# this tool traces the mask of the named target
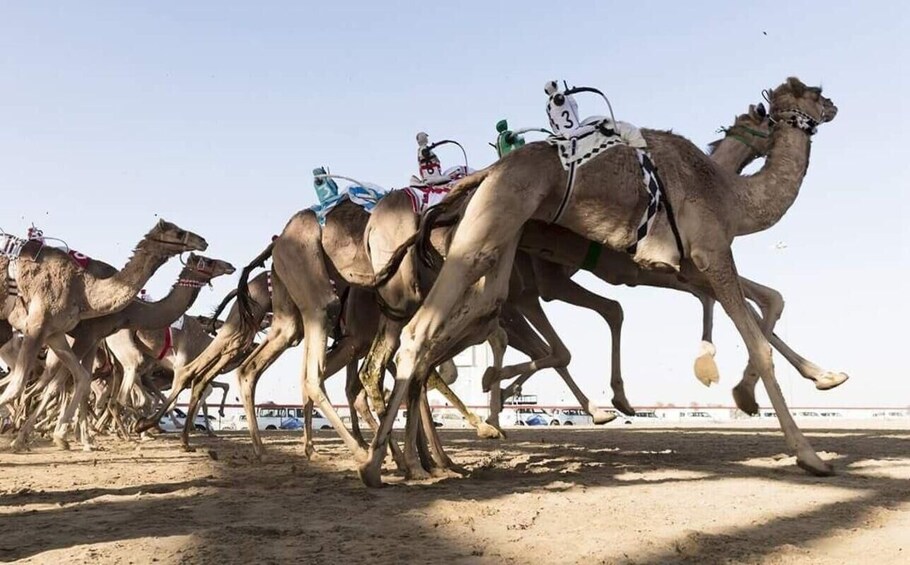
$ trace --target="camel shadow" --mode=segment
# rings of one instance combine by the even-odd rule
[[[542,493],[559,493],[581,505],[592,492],[606,497],[639,496],[658,489],[729,489],[731,484],[769,484],[807,492],[833,489],[850,493],[849,499],[819,504],[752,524],[733,519],[722,530],[679,533],[672,542],[628,556],[606,545],[591,556],[597,560],[651,563],[715,561],[721,555],[733,560],[756,560],[787,547],[835,537],[840,530],[861,527],[872,513],[910,502],[910,480],[866,472],[867,461],[908,463],[909,431],[809,431],[814,446],[835,462],[840,474],[827,479],[808,476],[780,454],[784,447],[778,432],[736,429],[668,430],[615,428],[553,433],[533,431],[512,432],[512,440],[496,442],[477,440],[470,432],[448,431],[442,435],[453,459],[469,468],[469,477],[409,483],[387,468],[388,488],[368,490],[360,484],[345,448],[331,433],[316,434],[320,458],[306,462],[299,439],[285,435],[265,436],[268,457],[261,463],[248,461],[249,443],[240,433],[217,439],[198,438],[198,454],[173,453],[177,438],[161,442],[149,456],[138,459],[113,455],[140,477],[152,477],[167,461],[186,458],[203,467],[200,477],[161,483],[146,479],[141,485],[117,488],[103,486],[51,492],[28,491],[0,496],[4,527],[0,531],[0,560],[24,559],[55,549],[77,551],[75,546],[189,535],[178,553],[156,555],[160,560],[224,563],[255,561],[328,563],[348,559],[443,562],[505,559],[488,536],[497,528],[522,543],[533,543],[530,530],[551,511],[534,507]],[[213,461],[205,452],[216,451],[219,459]],[[600,519],[595,505],[591,520]],[[587,536],[605,535],[593,530]]]

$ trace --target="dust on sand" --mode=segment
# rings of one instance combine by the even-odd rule
[[[465,430],[442,435],[452,459],[470,469],[470,477],[406,484],[388,470],[389,487],[374,491],[362,487],[344,446],[328,431],[318,435],[319,458],[306,462],[297,433],[266,433],[267,461],[251,463],[247,437],[239,432],[212,439],[193,438],[200,450],[185,454],[172,436],[141,444],[101,438],[105,451],[62,453],[43,443],[24,455],[0,452],[0,559],[30,562],[170,563],[507,562],[571,563],[766,562],[778,563],[909,562],[910,552],[910,430],[814,431],[809,438],[841,472],[835,478],[808,477],[781,453],[784,443],[778,432],[740,429],[612,429],[512,431],[507,442],[480,441]]]

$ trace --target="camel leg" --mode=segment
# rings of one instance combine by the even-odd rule
[[[46,325],[40,317],[40,308],[30,313],[23,335],[15,363],[9,376],[9,383],[0,395],[0,407],[5,406],[20,396],[37,360],[37,356],[46,337],[43,330]]]
[[[322,384],[325,375],[326,343],[328,335],[328,312],[324,309],[309,309],[303,312],[304,336],[304,359],[303,374],[305,398],[311,399],[330,422],[343,441],[358,461],[366,460],[366,452],[348,430],[323,391]]]
[[[582,407],[593,419],[595,424],[603,424],[614,419],[615,415],[602,410],[583,393],[569,373],[566,367],[570,356],[568,350],[551,324],[536,296],[531,295],[520,302],[520,310],[539,333],[544,341],[550,345],[551,353],[556,359],[553,365]],[[619,303],[593,294],[569,280],[568,284],[564,284],[565,296],[573,299],[592,300],[586,304],[597,302],[611,311],[605,318],[610,326],[613,340],[612,347],[612,367],[611,384],[614,394],[611,404],[624,413],[635,413],[626,397],[621,374],[619,357],[620,345],[620,332],[623,316]]]
[[[710,386],[719,382],[719,372],[715,361],[716,349],[713,343],[713,314],[715,302],[714,298],[699,292],[696,296],[700,301],[702,305],[703,315],[703,330],[699,353],[694,364],[694,372],[697,379],[706,386]]]
[[[803,377],[814,382],[817,390],[829,390],[843,384],[849,377],[846,373],[827,371],[796,353],[786,343],[773,333],[774,328],[781,315],[784,305],[783,299],[778,291],[745,278],[740,278],[746,296],[761,307],[763,325],[763,329],[770,338],[771,343],[797,370]]]
[[[498,439],[503,437],[500,430],[485,422],[465,405],[463,402],[446,383],[445,380],[435,373],[431,373],[428,384],[429,387],[438,391],[452,404],[472,427],[476,429],[478,438],[491,439]]]
[[[358,404],[360,398],[365,398],[364,390],[359,378],[359,372],[356,360],[346,364],[346,373],[345,392],[349,407],[349,411],[351,422],[351,431],[360,446],[365,450],[369,447],[363,436],[359,423],[358,412],[362,410],[364,406]]]
[[[489,337],[488,342],[491,348],[493,356],[493,367],[487,369],[497,375],[503,366],[506,349],[509,343],[508,335],[505,329],[500,324],[497,330]],[[491,388],[490,399],[490,414],[486,421],[491,426],[499,432],[501,437],[505,438],[505,434],[502,430],[499,421],[499,415],[502,409],[502,400],[500,387],[498,382]]]
[[[237,379],[252,441],[255,460],[261,460],[263,453],[263,447],[255,411],[255,388],[260,377],[289,346],[299,335],[294,314],[281,311],[275,313],[275,317],[267,338],[240,366],[237,371]]]
[[[791,415],[775,377],[771,355],[771,347],[748,305],[740,287],[732,254],[729,248],[714,253],[693,249],[692,260],[714,288],[716,297],[732,320],[743,338],[749,354],[749,362],[746,369],[746,374],[758,374],[762,380],[776,413],[788,445],[797,452],[797,461],[800,467],[815,475],[829,475],[833,473],[831,466],[819,458],[806,437],[800,431]]]
[[[425,436],[426,434],[433,465],[431,472],[434,476],[446,476],[453,472],[460,475],[464,475],[468,473],[463,467],[455,465],[445,452],[433,419],[430,405],[427,396],[427,386],[423,386],[420,395],[420,414],[424,429]]]
[[[508,293],[508,285],[521,225],[538,206],[540,198],[506,190],[504,195],[497,191],[497,206],[513,210],[514,214],[505,215],[477,214],[469,229],[456,231],[443,267],[423,304],[402,332],[396,363],[398,367],[389,408],[371,445],[370,460],[359,468],[360,477],[367,486],[381,486],[381,466],[398,408],[413,378],[425,379],[436,355],[441,358],[464,338],[463,333],[475,329],[478,322],[495,314]],[[497,177],[495,171],[478,188],[468,206],[466,214],[477,208],[486,206],[491,186],[495,185]],[[473,284],[485,276],[483,286]]]
[[[54,434],[54,443],[65,450],[69,448],[66,438],[70,422],[78,409],[80,409],[90,388],[91,382],[91,376],[71,348],[63,334],[48,336],[47,343],[72,375],[75,381],[75,385],[72,396],[61,416]],[[83,438],[83,449],[87,451],[93,449],[89,438]]]
[[[27,415],[25,419],[20,425],[15,439],[11,442],[10,447],[14,452],[24,450],[28,445],[30,436],[39,417],[46,414],[51,403],[60,391],[65,380],[68,375],[55,354],[49,361],[35,388],[42,391],[41,401]]]
[[[208,422],[207,416],[208,416],[207,406],[205,399],[211,391],[211,386],[205,386],[201,395],[194,394],[197,391],[193,388],[187,409],[183,427],[181,431],[181,444],[185,452],[196,452],[189,444],[189,436],[191,431],[195,429],[195,421],[201,403],[203,414],[206,418],[206,427]]]
[[[803,377],[814,382],[817,390],[829,390],[838,386],[847,380],[849,377],[846,373],[829,371],[824,369],[804,358],[794,351],[782,340],[777,335],[772,333],[770,340],[771,344],[791,363]]]
[[[624,414],[635,413],[625,394],[621,368],[621,332],[624,316],[620,303],[589,291],[573,281],[563,267],[548,261],[532,258],[535,280],[541,298],[546,301],[557,300],[594,311],[600,315],[608,325],[611,333],[611,387],[614,394],[612,404]],[[555,352],[565,348],[546,316],[535,296],[533,301],[529,299],[520,303],[521,310]],[[580,404],[594,419],[597,424],[605,423],[616,417],[601,410],[595,404]],[[585,396],[567,372],[559,373],[579,401]]]
[[[401,323],[382,317],[375,337],[360,369],[359,377],[364,388],[366,397],[381,421],[387,409],[383,395],[382,379],[387,367],[392,368],[391,358],[398,346],[401,327]],[[396,441],[390,435],[389,440],[392,457],[398,469],[403,472],[407,472],[408,463]],[[370,416],[371,425],[374,430],[378,430],[379,426],[372,422],[372,416]]]
[[[430,477],[428,472],[432,467],[432,458],[426,443],[427,439],[426,430],[422,427],[423,423],[420,410],[420,401],[421,383],[415,378],[410,384],[407,397],[406,419],[404,444],[405,476],[407,480],[423,480]]]

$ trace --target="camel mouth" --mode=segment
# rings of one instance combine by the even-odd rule
[[[236,268],[231,265],[229,265],[225,268],[224,273],[225,275],[229,275],[233,274],[236,270]]]
[[[836,116],[838,112],[838,107],[832,104],[829,108],[825,110],[823,117],[823,122],[827,123],[832,121]]]

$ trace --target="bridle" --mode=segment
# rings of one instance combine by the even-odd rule
[[[760,156],[766,152],[757,149],[746,135],[762,139],[769,139],[770,133],[755,129],[748,126],[735,124],[731,126],[721,128],[717,131],[725,133],[725,137],[730,137],[746,146],[755,154]]]
[[[211,285],[211,279],[214,274],[214,270],[215,262],[204,257],[196,256],[195,264],[191,265],[186,262],[181,253],[180,260],[185,268],[185,273],[198,273],[204,277],[200,280],[186,276],[182,276],[178,279],[177,286],[196,288],[201,288],[207,285]]]

